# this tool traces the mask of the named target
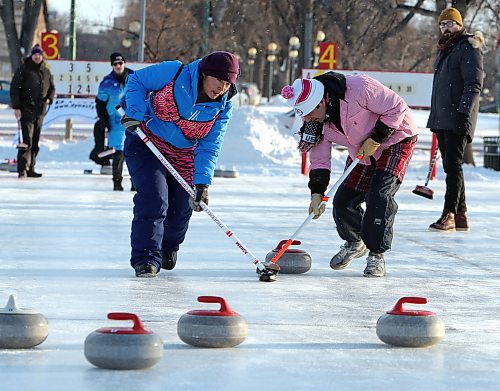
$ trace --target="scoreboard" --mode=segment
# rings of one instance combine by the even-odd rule
[[[106,61],[81,61],[59,60],[47,60],[53,77],[57,95],[92,96],[96,96],[98,92],[98,87],[103,78],[113,70],[110,63]],[[126,62],[125,66],[131,69],[136,70],[152,64],[150,63]]]

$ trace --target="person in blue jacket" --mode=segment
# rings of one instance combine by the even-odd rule
[[[208,203],[208,188],[211,183],[218,157],[232,112],[232,99],[237,93],[235,83],[240,72],[238,60],[233,54],[223,51],[217,51],[185,65],[178,61],[167,61],[141,69],[130,75],[122,102],[125,113],[121,123],[126,127],[125,160],[137,192],[134,198],[133,220],[131,230],[131,263],[137,277],[155,277],[161,268],[169,270],[175,268],[179,246],[184,240],[193,210],[198,212],[202,210],[200,202]],[[194,187],[195,196],[193,200],[134,131],[138,125],[170,163],[189,184]]]
[[[105,76],[99,85],[98,94],[95,101],[98,118],[101,128],[108,128],[108,148],[114,148],[112,168],[113,190],[118,191],[123,191],[122,180],[124,156],[123,154],[125,135],[125,130],[120,121],[121,117],[115,108],[120,102],[123,96],[126,83],[129,75],[135,72],[125,66],[125,59],[122,54],[115,52],[110,55],[110,61],[113,69],[109,74]]]

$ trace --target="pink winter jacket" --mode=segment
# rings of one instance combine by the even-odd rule
[[[340,132],[330,121],[324,125],[324,139],[310,150],[310,169],[326,169],[331,170],[331,158],[332,142],[347,147],[350,157],[354,159],[358,150],[366,139],[371,135],[378,118],[387,126],[396,129],[390,137],[384,141],[374,155],[376,160],[381,156],[382,151],[408,137],[414,136],[419,132],[411,115],[410,110],[405,101],[397,94],[374,79],[366,75],[347,75],[345,99],[340,101],[340,115],[341,123],[344,133]],[[368,157],[360,162],[369,166],[370,161]]]

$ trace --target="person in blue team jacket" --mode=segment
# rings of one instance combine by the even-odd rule
[[[125,129],[120,122],[121,117],[118,113],[115,108],[119,104],[124,93],[124,89],[129,75],[135,72],[125,66],[125,58],[119,53],[114,52],[110,56],[110,61],[113,69],[109,74],[105,76],[99,85],[98,92],[96,99],[96,108],[98,116],[98,122],[103,125],[100,127],[109,129],[108,136],[108,147],[116,149],[111,159],[113,160],[112,168],[113,190],[119,191],[123,191],[122,182],[123,164],[124,158],[123,154],[125,135]]]
[[[235,83],[240,72],[238,60],[233,54],[223,51],[217,51],[185,65],[178,61],[167,61],[138,70],[129,77],[122,105],[125,111],[122,121],[127,130],[125,144],[125,159],[137,192],[134,198],[134,214],[131,231],[131,263],[137,277],[155,277],[161,268],[170,270],[175,267],[179,245],[184,241],[192,211],[201,211],[200,201],[208,204],[208,188],[211,182],[228,123],[232,115],[232,99],[237,93]],[[193,200],[134,131],[138,125],[178,172],[196,192]]]

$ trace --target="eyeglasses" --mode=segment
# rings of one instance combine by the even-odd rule
[[[453,26],[458,24],[457,22],[453,21],[448,21],[446,22],[441,22],[439,23],[439,27],[443,28],[444,27],[453,27]]]
[[[125,63],[121,61],[116,61],[118,62],[112,62],[114,63],[111,65],[115,66],[122,65]]]

